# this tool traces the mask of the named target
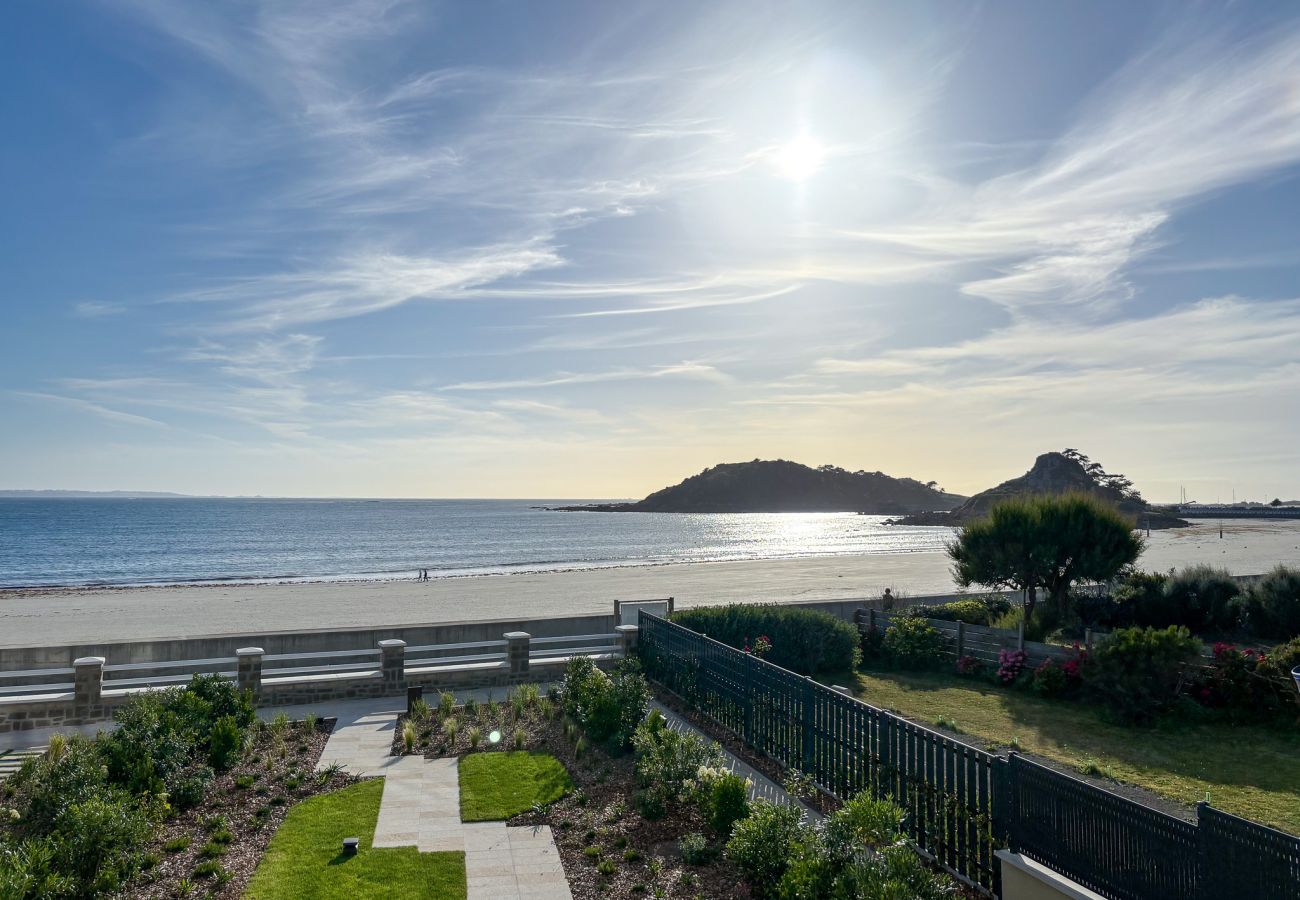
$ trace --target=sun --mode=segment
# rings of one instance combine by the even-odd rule
[[[777,147],[773,153],[772,160],[777,172],[783,177],[796,181],[803,181],[813,175],[822,165],[825,155],[825,149],[819,141],[807,135],[801,136]]]

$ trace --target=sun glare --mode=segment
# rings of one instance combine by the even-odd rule
[[[820,167],[826,154],[823,146],[817,139],[803,135],[777,148],[773,156],[773,162],[779,174],[786,178],[796,181],[803,181],[815,173]]]

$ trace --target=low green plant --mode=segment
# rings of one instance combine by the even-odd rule
[[[731,835],[734,824],[749,814],[748,796],[750,787],[749,781],[740,775],[733,773],[725,773],[713,779],[709,788],[708,803],[708,817],[711,827],[724,840]]]
[[[515,750],[522,750],[525,748],[527,739],[526,733],[520,728],[516,728],[513,734],[513,745]]]
[[[215,860],[206,860],[196,865],[191,874],[197,878],[214,878],[219,876],[225,869]]]
[[[458,731],[458,722],[456,718],[452,717],[447,717],[443,724],[443,730],[449,742],[455,743]]]
[[[427,701],[420,697],[412,701],[410,711],[409,719],[419,723],[424,723],[429,721],[432,715],[432,711]]]
[[[800,800],[808,800],[815,796],[817,789],[812,776],[793,768],[788,770],[782,783],[783,787],[790,796]]]
[[[438,710],[440,718],[446,719],[452,716],[455,708],[455,697],[453,693],[448,691],[440,692],[439,699]]]
[[[597,872],[601,875],[607,877],[611,877],[617,873],[618,869],[616,863],[610,859],[602,859],[597,865]]]
[[[206,859],[214,859],[226,855],[227,849],[225,845],[209,840],[199,851],[199,857]]]
[[[698,832],[688,832],[679,839],[679,847],[683,861],[690,865],[705,865],[713,858],[713,852],[706,838]]]
[[[419,736],[417,727],[414,721],[409,719],[405,721],[401,734],[401,738],[404,752],[408,754],[413,753],[417,745]]]
[[[468,729],[466,733],[470,746],[471,750],[476,750],[481,742],[482,736],[482,731],[478,726],[473,726]]]
[[[313,712],[309,712],[304,715],[301,723],[303,732],[309,734],[314,734],[319,728],[321,720],[319,715]],[[427,709],[427,703],[425,708]]]
[[[186,850],[191,844],[191,838],[186,835],[182,835],[169,839],[163,844],[164,851],[170,853],[177,853]]]

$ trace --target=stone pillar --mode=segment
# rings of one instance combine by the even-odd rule
[[[240,691],[251,691],[255,699],[260,695],[262,669],[264,650],[260,647],[247,647],[236,649],[237,663],[237,685]]]
[[[507,641],[507,655],[509,663],[509,672],[511,676],[527,676],[530,666],[530,645],[531,635],[525,632],[505,632],[502,637]]]
[[[80,711],[99,706],[102,702],[103,674],[106,661],[104,657],[93,656],[79,658],[74,661],[74,702],[76,709]]]
[[[384,693],[399,693],[405,688],[404,656],[406,641],[398,639],[380,640],[378,644],[381,650],[381,665]]]
[[[635,657],[639,633],[639,625],[617,625],[614,630],[618,633],[620,656],[625,659]]]

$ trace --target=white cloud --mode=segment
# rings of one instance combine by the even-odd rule
[[[442,389],[449,391],[471,391],[546,388],[573,385],[601,383],[605,382],[667,378],[683,378],[719,382],[727,382],[728,376],[712,366],[695,362],[683,362],[678,364],[658,366],[646,369],[624,368],[598,372],[574,373],[567,372],[530,378],[464,382],[447,385]]]
[[[73,307],[73,314],[80,318],[94,319],[120,315],[126,312],[126,307],[120,304],[98,301],[87,301],[76,303]]]

